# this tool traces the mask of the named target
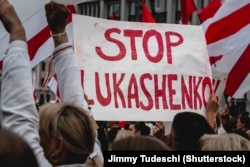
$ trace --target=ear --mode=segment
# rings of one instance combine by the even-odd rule
[[[65,147],[65,143],[63,138],[61,137],[57,137],[55,140],[55,148],[53,152],[55,155],[59,155],[60,154],[64,151]]]
[[[135,133],[135,135],[141,136],[141,131],[140,130],[136,130]]]
[[[59,164],[64,157],[65,155],[65,143],[63,138],[61,137],[56,137],[55,139],[54,137],[51,145],[52,148],[53,146],[53,150],[49,158],[50,158],[49,160],[53,165],[54,166],[58,166],[58,162]]]
[[[172,144],[173,136],[171,132],[168,134],[168,136],[167,145],[172,148]]]

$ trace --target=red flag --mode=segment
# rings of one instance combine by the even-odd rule
[[[250,5],[249,0],[244,0],[238,1],[232,0],[228,0],[223,3],[214,16],[210,15],[211,18],[205,18],[203,24],[208,49],[208,53],[211,60],[216,58],[216,63],[213,67],[218,71],[224,72],[229,74],[227,80],[226,87],[224,93],[235,98],[243,98],[244,94],[250,89],[250,64],[249,66],[250,58],[250,40],[249,36],[250,28],[250,17],[248,17],[250,9]]]
[[[189,22],[189,18],[192,13],[196,10],[196,8],[195,4],[193,0],[182,0],[180,1],[181,7],[181,20],[182,24],[188,24]]]
[[[201,23],[202,23],[208,19],[209,18],[213,17],[214,15],[220,7],[222,5],[221,0],[212,0],[211,2],[207,4],[204,8],[198,11],[198,13],[197,13]]]
[[[142,22],[156,23],[155,22],[155,20],[151,14],[151,13],[146,4],[144,0],[142,2]]]
[[[115,20],[115,16],[116,18],[115,13],[115,12],[112,12],[111,20]]]

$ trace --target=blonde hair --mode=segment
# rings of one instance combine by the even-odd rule
[[[203,152],[204,151],[250,151],[250,141],[241,136],[237,134],[231,133],[225,133],[227,134],[211,135],[203,135],[200,139],[201,144]]]
[[[51,138],[57,137],[61,136],[64,140],[66,149],[68,153],[69,159],[82,160],[86,161],[91,153],[93,153],[94,149],[95,142],[96,136],[96,132],[94,128],[93,123],[86,111],[83,109],[70,104],[58,103],[56,104],[46,104],[40,108],[39,114],[40,120],[39,131],[44,133],[47,136]]]
[[[152,136],[138,136],[134,135],[132,136],[128,136],[115,141],[111,144],[110,149],[112,151],[166,151],[171,150],[165,143],[158,139]]]
[[[114,140],[115,141],[116,141],[129,136],[133,136],[135,134],[133,132],[129,130],[121,129],[122,130],[118,130],[116,137]]]

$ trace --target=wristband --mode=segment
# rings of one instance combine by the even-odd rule
[[[61,38],[62,35],[66,34],[66,31],[64,31],[64,32],[56,34],[52,34],[51,32],[51,36],[53,37],[57,37]]]

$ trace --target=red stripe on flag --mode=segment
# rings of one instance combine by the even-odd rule
[[[206,37],[207,44],[210,44],[217,41],[227,37],[235,33],[250,23],[250,17],[248,17],[247,16],[249,16],[250,6],[250,4],[247,5],[241,8],[227,16],[223,18],[218,21],[211,24],[208,28],[205,35]],[[245,16],[246,16],[246,17],[242,17]],[[227,27],[229,28],[224,28]]]
[[[67,7],[71,14],[70,15],[68,18],[68,23],[72,22],[72,14],[76,13],[76,10],[74,6],[72,5],[68,5]]]
[[[28,50],[30,58],[31,61],[34,58],[37,51],[41,46],[41,45],[49,39],[51,35],[50,34],[50,30],[48,26],[45,28],[32,38],[28,41]]]
[[[51,35],[50,34],[50,28],[47,26],[32,38],[28,41],[28,51],[30,56],[30,60],[32,60],[35,56],[37,51],[43,44],[44,43],[49,39]],[[69,10],[71,14],[70,15],[67,21],[67,25],[68,24],[72,22],[72,13],[76,13],[76,11],[73,5],[70,5],[66,7],[69,9]]]
[[[222,56],[223,55],[218,55],[220,56],[211,56],[209,57],[210,65],[212,65],[216,63],[217,61],[221,60]]]
[[[198,14],[201,24],[202,23],[208,19],[213,17],[214,15],[220,7],[222,5],[221,0],[212,0],[211,2],[206,5],[203,9],[199,10],[197,14]]]
[[[228,77],[225,90],[224,92],[228,95],[233,95],[237,90],[241,84],[250,72],[250,65],[246,65],[246,62],[250,62],[250,45],[248,45],[248,46],[244,52],[234,66],[230,72],[228,76]]]
[[[84,70],[80,70],[80,75],[82,88],[84,89]]]

